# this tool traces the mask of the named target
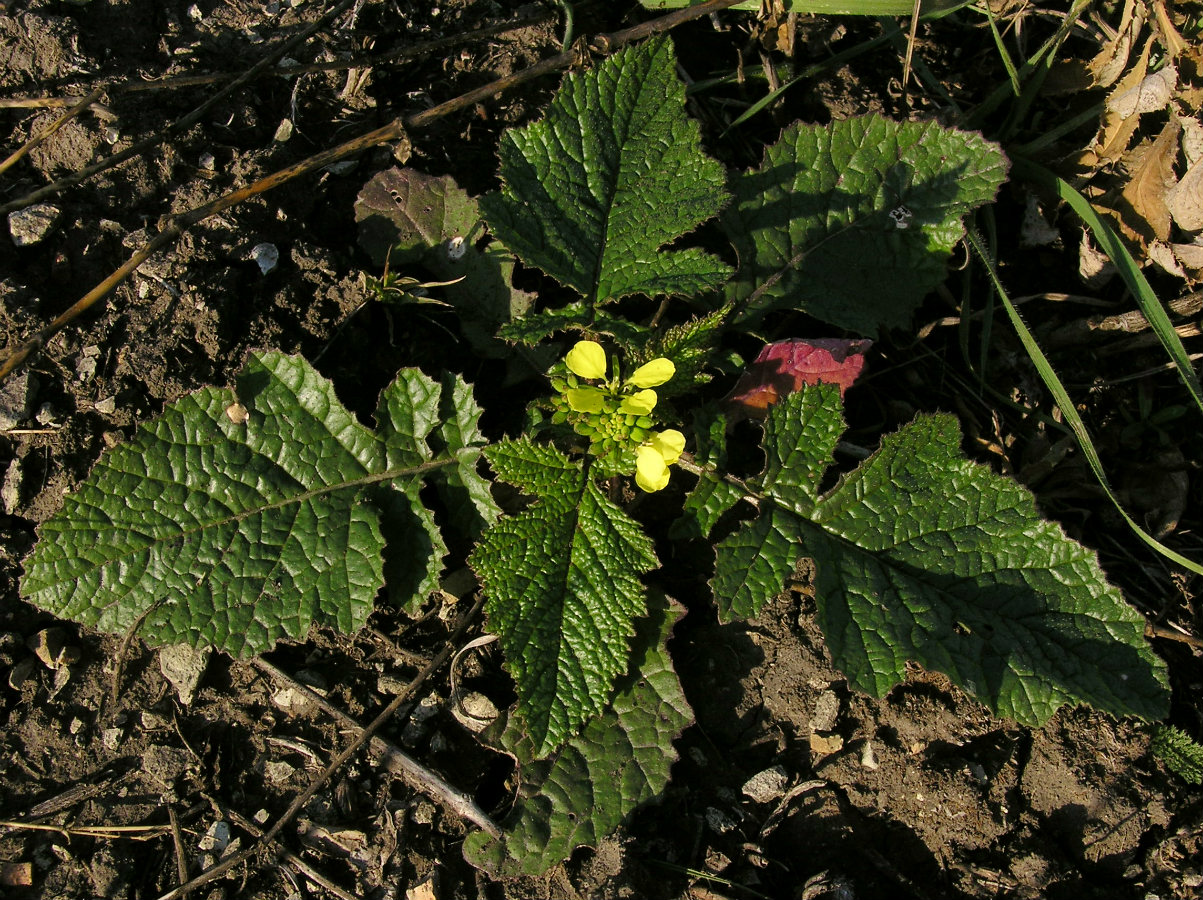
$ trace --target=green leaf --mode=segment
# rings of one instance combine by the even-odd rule
[[[500,145],[502,192],[483,197],[480,204],[492,232],[524,261],[580,292],[588,308],[632,294],[690,296],[719,286],[730,274],[729,266],[697,249],[661,250],[720,211],[726,200],[723,168],[701,152],[698,125],[684,115],[684,89],[675,72],[675,53],[667,36],[619,51],[593,70],[567,76],[542,121],[506,133]]]
[[[815,560],[818,618],[834,660],[853,686],[878,697],[905,678],[908,660],[942,672],[1002,716],[1039,726],[1064,704],[1085,703],[1110,713],[1155,719],[1165,715],[1168,699],[1164,666],[1144,641],[1144,620],[1106,580],[1093,553],[1067,537],[1057,525],[1041,520],[1028,490],[961,456],[957,421],[948,415],[924,416],[882,441],[880,449],[815,503],[809,494],[817,479],[816,455],[791,451],[786,435],[834,434],[842,411],[837,388],[821,384],[791,395],[771,410],[766,427],[766,474],[748,484],[760,494],[760,515],[718,545],[714,588],[723,618],[754,615],[778,590],[801,556]]]
[[[581,726],[605,707],[615,679],[627,670],[629,641],[635,630],[634,621],[646,613],[646,595],[638,576],[657,567],[652,542],[632,519],[603,495],[579,464],[556,449],[523,439],[490,446],[484,453],[499,478],[533,493],[538,500],[518,515],[503,519],[486,532],[468,560],[484,587],[489,628],[498,635],[516,685],[519,707],[539,757],[546,755],[579,731]]]
[[[797,309],[836,326],[874,337],[882,327],[907,327],[918,304],[944,279],[947,260],[964,233],[962,218],[974,208],[991,200],[1005,177],[1008,163],[999,148],[975,134],[946,129],[934,123],[897,123],[875,116],[838,121],[826,126],[795,125],[786,129],[777,143],[768,149],[762,168],[740,175],[732,185],[736,200],[723,214],[721,224],[739,253],[739,269],[725,291],[745,326],[774,309]]]
[[[511,253],[495,240],[479,250],[477,243],[483,235],[483,223],[476,200],[461,190],[451,176],[433,177],[408,168],[394,168],[378,173],[364,186],[355,203],[355,215],[359,228],[359,241],[378,266],[384,266],[387,259],[393,269],[418,265],[433,273],[439,281],[459,281],[441,288],[442,295],[461,315],[466,335],[476,349],[498,356],[501,348],[490,342],[498,327],[525,314],[534,301],[534,295],[514,288],[511,282],[515,262]]]
[[[598,311],[587,309],[584,303],[577,302],[555,309],[530,313],[507,324],[498,331],[498,337],[519,343],[533,345],[559,331],[571,330],[596,334],[609,334],[624,342],[631,343],[644,343],[647,339],[648,329],[630,321]]]
[[[711,376],[703,372],[713,356],[715,347],[722,338],[728,310],[721,309],[669,328],[648,341],[646,334],[641,336],[641,341],[624,343],[630,366],[637,366],[660,356],[674,361],[676,371],[673,378],[657,390],[661,400],[686,393],[711,380]]]
[[[275,353],[253,353],[237,379],[237,392],[209,387],[169,404],[158,418],[140,427],[133,440],[108,452],[57,514],[41,526],[39,543],[27,563],[20,591],[30,602],[57,615],[111,632],[125,632],[145,614],[138,633],[151,643],[210,644],[240,657],[262,652],[281,638],[303,639],[314,624],[352,631],[363,626],[384,580],[385,538],[401,551],[388,570],[421,599],[435,585],[444,548],[437,527],[416,496],[423,476],[443,468],[464,467],[479,454],[478,433],[444,431],[441,450],[436,454],[427,441],[439,421],[440,401],[460,419],[473,419],[475,405],[465,387],[451,382],[451,398],[444,400],[439,386],[415,370],[404,370],[380,397],[378,435],[360,425],[338,400],[331,385],[301,358]]]
[[[672,741],[694,720],[665,647],[673,626],[684,610],[663,600],[655,603],[650,618],[641,621],[633,645],[632,671],[620,680],[613,703],[551,759],[539,759],[529,738],[513,717],[506,722],[498,747],[516,758],[521,777],[516,808],[506,822],[500,839],[479,831],[464,841],[464,857],[496,878],[539,874],[568,857],[577,846],[595,847],[637,807],[659,796],[668,784],[671,765],[678,759]]]

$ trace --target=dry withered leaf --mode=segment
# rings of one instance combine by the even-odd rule
[[[1139,116],[1123,116],[1108,106],[1101,118],[1099,131],[1094,143],[1080,154],[1078,163],[1090,170],[1115,162],[1123,155],[1139,123]],[[1152,42],[1148,40],[1134,66],[1115,88],[1110,97],[1119,97],[1137,88],[1146,76]]]
[[[1167,206],[1175,223],[1184,231],[1192,232],[1203,230],[1203,161],[1197,161],[1186,173],[1167,193]]]
[[[1114,37],[1107,42],[1096,56],[1089,62],[1087,69],[1094,85],[1098,87],[1109,87],[1119,79],[1127,65],[1132,49],[1145,21],[1146,15],[1144,5],[1131,0],[1127,0],[1119,27]]]
[[[1158,241],[1154,241],[1147,246],[1146,253],[1149,259],[1168,273],[1182,279],[1186,280],[1187,276],[1169,243]]]
[[[1197,238],[1194,242],[1187,244],[1176,243],[1171,245],[1175,257],[1185,271],[1187,280],[1193,285],[1203,280],[1203,238]]]
[[[1164,109],[1169,102],[1177,86],[1178,76],[1176,68],[1172,65],[1167,66],[1143,77],[1138,84],[1108,97],[1106,104],[1107,110],[1125,118]]]
[[[1116,270],[1114,265],[1108,256],[1091,245],[1087,231],[1083,228],[1079,249],[1079,276],[1085,285],[1092,288],[1098,288],[1106,284],[1113,276]]]
[[[1170,59],[1176,58],[1188,45],[1174,26],[1168,14],[1163,0],[1152,0],[1151,4],[1154,14],[1154,21],[1160,40]]]
[[[1144,245],[1151,241],[1169,241],[1171,216],[1167,201],[1168,191],[1177,183],[1173,169],[1181,126],[1175,118],[1171,118],[1153,143],[1143,143],[1131,151],[1124,159],[1124,166],[1130,179],[1123,189],[1116,207],[1122,228],[1130,237]]]

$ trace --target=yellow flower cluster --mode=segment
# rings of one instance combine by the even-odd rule
[[[622,380],[616,360],[610,378],[606,379],[607,361],[603,348],[594,341],[579,341],[565,357],[565,363],[571,375],[567,381],[553,383],[562,393],[563,420],[571,421],[577,433],[588,436],[594,453],[601,455],[617,450],[634,449],[636,460],[635,480],[640,488],[649,492],[657,491],[667,486],[670,475],[668,467],[677,461],[684,447],[684,434],[672,428],[653,433],[651,414],[659,400],[654,388],[668,382],[676,372],[671,359],[657,358],[641,366],[628,378]],[[578,379],[603,383],[582,385]]]

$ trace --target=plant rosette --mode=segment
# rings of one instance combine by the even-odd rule
[[[576,433],[590,440],[590,454],[603,459],[614,460],[634,455],[636,484],[646,492],[659,491],[669,483],[671,465],[677,462],[684,447],[684,435],[673,428],[655,432],[653,413],[658,399],[655,388],[669,381],[676,372],[674,363],[666,358],[654,359],[641,366],[624,380],[618,359],[614,358],[608,368],[605,351],[598,342],[583,340],[576,343],[563,360],[568,374],[553,376],[551,383],[559,395],[552,400],[555,411],[553,422],[570,424]]]

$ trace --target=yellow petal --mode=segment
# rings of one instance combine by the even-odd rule
[[[598,379],[604,377],[606,369],[606,362],[604,350],[598,343],[591,341],[579,341],[565,357],[565,361],[570,371],[583,378],[590,379]]]
[[[667,358],[657,358],[638,368],[629,379],[628,383],[640,388],[647,388],[659,386],[670,380],[675,375],[675,364]]]
[[[682,433],[674,429],[667,429],[653,436],[650,444],[661,456],[666,466],[677,462],[685,445],[685,438]]]
[[[646,445],[637,448],[636,483],[643,490],[647,492],[654,492],[662,489],[669,483],[670,473],[660,453],[651,446]]]
[[[624,414],[645,415],[651,412],[655,407],[657,400],[656,391],[649,389],[645,389],[623,399],[620,409]]]
[[[588,413],[601,413],[603,406],[604,393],[597,388],[586,387],[582,388],[570,389],[564,393],[570,408],[575,412]]]

